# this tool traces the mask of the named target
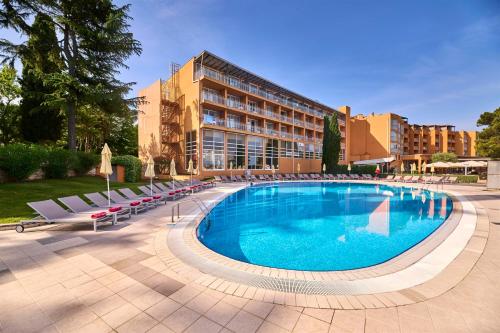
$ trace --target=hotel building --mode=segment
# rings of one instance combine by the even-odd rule
[[[430,163],[432,154],[443,152],[453,152],[460,158],[468,158],[476,156],[475,145],[476,131],[456,131],[453,125],[425,125],[409,124],[407,118],[391,113],[384,114],[357,115],[350,118],[350,131],[351,137],[356,138],[350,145],[350,159],[357,164],[361,164],[368,160],[383,160],[389,162],[398,167],[401,161],[408,165],[414,162],[419,166],[424,162]]]
[[[272,173],[272,168],[281,173],[301,173],[321,172],[323,121],[325,115],[337,114],[341,136],[340,164],[367,164],[384,163],[392,167],[399,167],[402,162],[407,164],[429,162],[434,152],[453,152],[464,158],[476,155],[475,149],[476,131],[456,131],[453,125],[423,125],[409,124],[406,118],[393,113],[351,116],[350,106],[343,106],[335,109],[287,89],[233,64],[205,50],[182,66],[172,65],[169,79],[157,81],[139,92],[139,96],[144,97],[146,103],[141,105],[138,117],[139,135],[139,157],[145,161],[150,155],[176,160],[178,172],[187,173],[189,159],[193,161],[196,174],[203,177],[221,174],[241,174],[246,170],[251,170],[253,174]]]
[[[178,171],[186,172],[189,160],[193,161],[197,174],[203,177],[220,174],[241,174],[248,169],[254,174],[271,173],[273,167],[281,173],[302,172],[320,172],[321,168],[323,130],[323,117],[337,113],[342,138],[340,164],[349,161],[349,144],[350,108],[346,106],[335,109],[287,89],[235,65],[205,50],[182,66],[172,65],[170,78],[165,81],[159,80],[139,92],[139,96],[144,96],[146,103],[141,105],[138,117],[139,131],[139,155],[144,160],[150,155],[176,159]]]

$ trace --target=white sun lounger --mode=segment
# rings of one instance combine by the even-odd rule
[[[94,207],[90,205],[78,196],[74,194],[74,196],[63,197],[57,199],[60,201],[74,213],[94,213],[103,211],[102,207]],[[131,216],[130,208],[118,206],[107,208],[107,213],[113,216],[115,224],[119,218],[130,218]]]
[[[106,222],[110,221],[114,224],[113,216],[107,213],[106,210],[101,210],[105,215],[97,217],[98,213],[71,213],[67,211],[52,200],[43,200],[45,201],[31,202],[27,203],[31,208],[37,212],[39,216],[30,220],[23,220],[16,228],[16,232],[24,232],[24,224],[41,223],[64,223],[68,224],[91,223],[93,224],[94,231],[97,231],[97,223]]]

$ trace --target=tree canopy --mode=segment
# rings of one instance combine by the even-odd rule
[[[438,162],[456,162],[458,159],[456,154],[451,152],[445,152],[441,153],[434,153],[431,158],[431,159],[433,163]]]
[[[477,122],[477,126],[486,126],[478,135],[476,142],[476,148],[479,155],[489,157],[496,158],[500,158],[500,107],[492,112],[485,112],[481,114]]]
[[[21,93],[21,89],[17,81],[16,72],[15,68],[5,65],[0,70],[0,144],[5,144],[9,143],[18,136],[18,128],[19,116],[17,100],[19,99]]]
[[[114,5],[111,0],[13,0],[2,2],[0,6],[0,26],[13,29],[28,36],[28,40],[40,30],[29,23],[38,15],[45,15],[45,21],[50,20],[56,32],[57,42],[53,47],[60,61],[59,71],[40,71],[36,76],[52,91],[44,105],[64,109],[67,123],[66,133],[68,146],[71,150],[76,148],[77,114],[79,108],[89,105],[98,106],[102,112],[120,113],[137,103],[137,99],[129,99],[125,98],[133,83],[122,82],[117,77],[121,69],[127,68],[125,61],[132,55],[139,55],[142,51],[141,46],[129,30],[129,5],[121,6]],[[19,44],[4,39],[0,41],[0,54],[3,62],[12,62],[23,55],[29,47],[28,43]]]

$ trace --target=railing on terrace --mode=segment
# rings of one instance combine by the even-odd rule
[[[294,120],[294,124],[304,127],[304,122],[300,120],[296,119]]]
[[[304,136],[303,135],[295,134],[294,133],[294,138],[298,140],[304,140]]]
[[[281,132],[280,135],[282,138],[287,138],[292,139],[292,135],[289,133],[285,132]]]
[[[228,128],[240,130],[244,131],[248,128],[247,127],[245,124],[232,121],[226,123]]]
[[[221,118],[209,118],[203,117],[202,120],[203,124],[207,125],[220,126],[225,127],[225,120]]]
[[[204,76],[223,83],[241,90],[267,99],[292,108],[300,110],[309,114],[314,115],[319,117],[323,117],[324,112],[301,104],[293,100],[279,96],[273,93],[267,91],[255,86],[242,82],[238,79],[223,74],[210,68],[203,66],[196,71],[195,76],[196,79],[200,79],[203,75]]]

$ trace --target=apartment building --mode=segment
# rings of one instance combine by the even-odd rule
[[[271,173],[272,168],[282,173],[299,172],[321,172],[323,128],[323,119],[325,115],[337,114],[342,137],[340,163],[346,164],[350,159],[349,152],[350,108],[346,106],[335,109],[287,89],[204,50],[200,55],[194,57],[182,66],[172,65],[170,77],[167,81],[159,80],[139,92],[139,96],[145,96],[146,103],[141,105],[138,117],[139,131],[139,155],[144,160],[150,155],[176,159],[179,172],[186,172],[189,160],[193,161],[197,174],[201,176],[236,174],[251,170],[253,174]]]
[[[442,152],[452,152],[462,158],[476,156],[475,144],[476,136],[476,131],[457,131],[453,125],[427,125],[409,124],[407,118],[391,113],[384,114],[356,115],[350,119],[350,136],[357,139],[350,143],[350,157],[353,162],[360,164],[364,161],[380,159],[398,166],[402,162],[408,165],[414,162],[419,166],[424,162],[429,162],[433,153]]]

